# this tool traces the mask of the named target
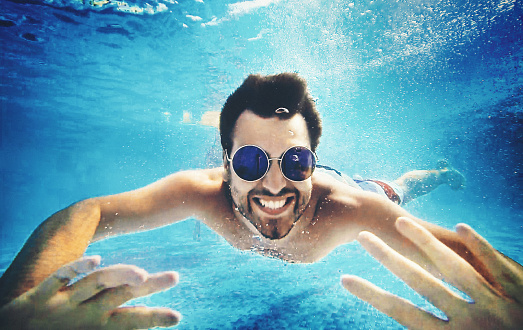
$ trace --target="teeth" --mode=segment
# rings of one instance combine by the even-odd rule
[[[268,201],[261,199],[259,199],[260,203],[263,207],[266,207],[272,209],[277,209],[283,207],[285,204],[285,200],[277,201]]]

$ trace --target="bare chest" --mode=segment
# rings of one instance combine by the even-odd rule
[[[252,226],[245,224],[235,218],[228,220],[228,223],[217,230],[213,228],[233,246],[243,251],[250,251],[267,257],[280,259],[287,262],[298,263],[311,263],[323,257],[330,251],[327,237],[321,234],[319,228],[316,224],[306,219],[301,223],[299,222],[289,233],[286,237],[276,240],[272,240],[264,237]]]
[[[301,239],[290,240],[285,242],[273,241],[265,238],[256,234],[252,236],[251,244],[248,248],[250,251],[267,257],[281,259],[281,260],[293,263],[306,263],[316,261],[319,257],[309,234],[303,232]]]

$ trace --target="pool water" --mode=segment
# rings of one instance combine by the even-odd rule
[[[444,0],[390,1],[296,0],[212,1],[208,0],[99,2],[67,0],[5,0],[0,3],[1,204],[0,237],[0,269],[4,272],[33,229],[49,215],[81,199],[136,189],[177,170],[219,166],[220,152],[216,129],[201,122],[208,111],[219,111],[225,100],[249,73],[269,74],[292,70],[306,78],[324,122],[324,133],[318,151],[319,161],[349,174],[391,181],[408,170],[433,168],[444,157],[467,177],[467,189],[456,192],[445,186],[405,206],[411,214],[451,229],[459,222],[468,223],[505,254],[523,263],[522,168],[523,35],[522,4],[514,0]],[[311,265],[291,264],[236,250],[202,224],[200,241],[193,238],[196,219],[151,231],[109,239],[90,246],[86,254],[102,254],[104,264],[131,263],[153,271],[177,270],[182,278],[177,288],[136,300],[131,303],[171,307],[185,316],[177,329],[396,329],[402,326],[351,295],[340,286],[340,275],[355,273],[436,313],[440,313],[381,266],[356,243],[341,246],[319,262]]]

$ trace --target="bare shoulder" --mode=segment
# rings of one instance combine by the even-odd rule
[[[361,229],[360,223],[362,202],[361,195],[362,191],[341,182],[324,173],[314,174],[313,181],[313,194],[311,200],[315,209],[314,215],[312,223],[320,233],[319,233],[331,248],[354,240],[357,234]],[[316,226],[316,224],[321,224],[321,226]]]
[[[342,182],[339,181],[327,174],[319,172],[321,173],[314,173],[313,180],[314,193],[313,198],[317,198],[320,205],[329,205],[328,209],[338,208],[347,209],[354,209],[358,206],[362,191]]]
[[[96,198],[96,202],[100,205],[101,213],[101,221],[96,234],[97,238],[115,235],[117,234],[149,229],[180,221],[190,217],[199,217],[208,213],[214,206],[223,201],[223,191],[222,167],[213,169],[195,170],[176,172],[144,187],[135,190],[108,196]],[[111,232],[107,232],[104,228],[112,228]]]
[[[318,173],[313,182],[316,192],[317,204],[315,217],[316,221],[320,221],[326,223],[338,233],[343,233],[345,241],[352,241],[360,231],[365,230],[374,229],[381,226],[385,223],[392,222],[399,216],[407,216],[408,214],[405,210],[386,199],[374,193],[357,189],[338,181],[330,176],[322,173]]]
[[[206,190],[219,189],[220,186],[223,180],[223,167],[218,167],[220,168],[191,170],[182,171],[174,173],[150,185],[151,187],[158,186],[163,188],[178,189],[182,188],[188,192],[192,191],[203,192]]]
[[[183,209],[191,210],[192,215],[196,215],[198,211],[210,204],[216,199],[220,198],[222,194],[223,178],[222,176],[223,168],[212,168],[214,169],[190,170],[174,173],[150,185],[143,188],[143,194],[148,197],[155,200],[156,207],[161,207],[163,203],[165,207],[170,208],[177,206]]]
[[[160,189],[161,193],[181,201],[191,207],[195,211],[193,215],[197,216],[205,212],[207,208],[212,207],[217,203],[222,203],[224,195],[223,192],[224,187],[223,174],[223,167],[210,169],[182,171],[171,175],[165,178],[164,189]]]

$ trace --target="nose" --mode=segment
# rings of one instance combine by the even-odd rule
[[[266,175],[263,179],[262,183],[263,187],[270,191],[273,194],[277,194],[284,188],[286,184],[286,180],[280,171],[279,164],[277,160],[272,160],[271,165]]]

